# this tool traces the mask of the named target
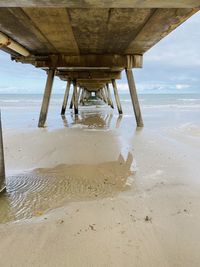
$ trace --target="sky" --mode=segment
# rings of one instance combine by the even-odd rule
[[[142,69],[133,69],[138,93],[144,94],[153,93],[157,94],[164,93],[200,93],[200,21],[200,12],[198,12],[157,44],[147,52],[144,55],[144,65]],[[9,55],[0,50],[0,94],[17,93],[21,94],[26,93],[33,93],[38,94],[43,93],[46,80],[46,73],[42,70],[36,68],[30,65],[12,62]],[[54,82],[53,92],[57,94],[63,94],[66,86],[64,82],[56,78]],[[122,79],[118,81],[118,87],[121,93],[125,93],[128,89],[125,74],[122,72]]]

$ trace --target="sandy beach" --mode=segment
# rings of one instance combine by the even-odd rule
[[[145,128],[136,130],[132,109],[125,105],[124,117],[120,117],[109,109],[93,108],[81,108],[79,118],[74,119],[70,112],[62,119],[53,107],[48,122],[48,127],[44,129],[36,129],[38,112],[29,113],[22,117],[16,115],[23,114],[23,110],[18,110],[13,118],[3,112],[4,124],[4,140],[7,177],[7,192],[0,196],[0,265],[6,267],[46,266],[50,267],[61,266],[115,266],[190,267],[198,267],[200,260],[200,234],[199,230],[200,220],[200,178],[199,174],[200,150],[200,138],[199,109],[164,107],[159,113],[157,108],[143,107]]]

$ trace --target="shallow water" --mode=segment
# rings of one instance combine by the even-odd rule
[[[7,191],[0,196],[0,223],[17,220],[28,219],[34,216],[39,216],[50,210],[60,206],[67,202],[85,200],[89,200],[114,196],[120,192],[128,189],[127,179],[132,173],[130,169],[133,161],[133,157],[130,153],[125,161],[121,155],[120,155],[117,161],[91,165],[82,164],[68,165],[59,165],[54,168],[48,168],[36,169],[32,171],[17,175],[11,176],[7,178]]]
[[[68,202],[73,201],[90,200],[114,196],[130,188],[129,178],[133,177],[131,165],[133,166],[135,161],[130,153],[124,158],[119,152],[117,155],[118,159],[104,160],[100,163],[88,164],[58,164],[53,168],[42,168],[7,176],[7,191],[0,195],[0,223],[11,221],[26,219],[41,215]],[[47,122],[48,128],[43,130],[43,136],[48,131],[61,128],[67,131],[60,137],[61,143],[63,141],[69,145],[74,144],[74,140],[81,143],[78,139],[69,138],[74,136],[75,132],[66,132],[71,128],[78,128],[82,137],[83,142],[95,144],[89,139],[93,137],[91,133],[95,131],[107,131],[119,128],[118,134],[123,133],[123,142],[122,149],[127,147],[128,138],[133,137],[135,130],[135,121],[132,106],[129,98],[122,97],[123,116],[118,116],[116,109],[113,111],[109,108],[104,109],[97,107],[93,108],[87,107],[80,109],[79,116],[74,117],[73,112],[68,110],[65,116],[61,117],[59,114],[61,103],[61,98],[55,99],[51,106]],[[164,127],[168,130],[169,124],[171,130],[175,132],[180,131],[193,137],[199,137],[199,108],[196,110],[196,102],[200,102],[200,96],[175,96],[143,96],[141,100],[143,111],[145,126],[144,131],[151,129],[158,132],[158,128]],[[11,102],[15,97],[11,96],[6,99],[12,106],[3,106],[3,122],[4,128],[20,130],[21,127],[28,129],[36,129],[39,109],[38,95],[33,99],[33,103],[37,102],[37,105],[29,103],[30,97],[28,96],[21,100],[19,95],[17,99],[22,102]],[[14,165],[27,161],[27,157],[30,153],[28,149],[23,148],[20,153],[24,156],[20,159],[18,154],[16,154]],[[108,145],[107,150],[111,149],[110,144],[117,146],[114,139],[110,137],[113,134],[108,134],[97,140],[104,140]],[[87,151],[79,151],[79,158],[97,153],[94,147]],[[107,153],[104,146],[101,151],[98,146],[98,157],[102,159]],[[51,155],[57,153],[57,147],[52,147],[52,154],[45,157],[50,160]],[[76,151],[72,154],[68,155],[72,160],[76,159]],[[91,135],[83,136],[84,131],[89,131]],[[37,154],[37,144],[32,156],[37,163],[33,155]],[[19,141],[19,147],[21,150],[21,142]],[[173,105],[176,105],[176,110]],[[43,158],[41,160],[43,164]]]

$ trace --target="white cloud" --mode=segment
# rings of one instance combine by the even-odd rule
[[[118,83],[117,86],[119,90],[124,91],[128,90],[128,84],[126,83]]]
[[[200,37],[199,31],[197,30],[200,26],[200,13],[198,13],[193,16],[171,33],[163,39],[145,54],[144,61],[144,67],[146,62],[151,64],[153,63],[183,68],[184,67],[200,67],[200,62],[199,43],[198,41]]]
[[[190,88],[190,85],[188,84],[176,84],[176,88],[177,90],[181,90],[185,89]]]

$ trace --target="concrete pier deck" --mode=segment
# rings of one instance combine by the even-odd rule
[[[105,1],[96,0],[74,1],[65,0],[59,1],[49,0],[45,1],[33,0],[29,1],[21,0],[6,1],[2,0],[0,3],[0,34],[3,34],[0,40],[1,49],[9,53],[13,61],[31,64],[48,72],[54,71],[53,79],[55,75],[66,81],[71,81],[72,84],[88,92],[97,92],[105,90],[107,84],[113,84],[113,81],[120,78],[121,71],[125,69],[127,74],[128,82],[134,109],[138,126],[143,126],[140,109],[132,72],[132,68],[141,68],[143,61],[143,54],[200,9],[200,1],[189,0],[175,1],[170,0],[166,1],[157,0],[143,1],[118,0],[114,1],[109,0]],[[47,113],[53,82],[49,80],[46,86],[43,103],[41,110],[42,113]],[[43,120],[39,122],[39,126],[44,126],[47,114],[40,115],[40,119],[43,115]],[[78,103],[76,97],[74,93],[74,103]],[[118,110],[120,104],[117,99]],[[78,106],[76,107],[76,114],[78,111]],[[108,98],[107,103],[111,102]],[[117,91],[117,87],[113,90]]]

